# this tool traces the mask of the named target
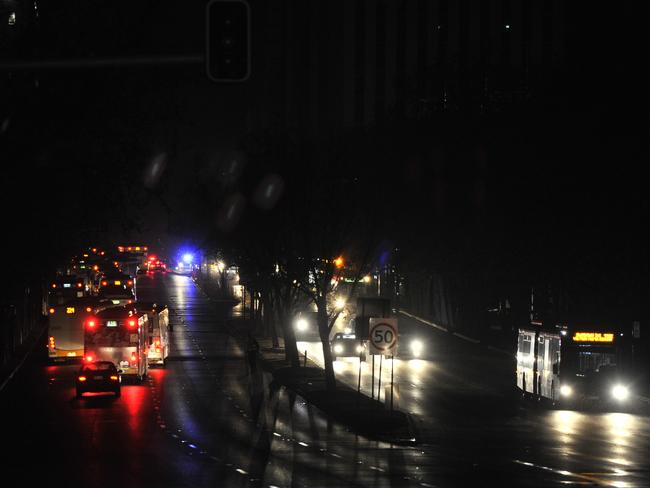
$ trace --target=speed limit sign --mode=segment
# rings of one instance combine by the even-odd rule
[[[369,349],[370,354],[383,355],[392,355],[396,352],[398,343],[398,327],[396,318],[370,318],[369,323],[370,346]]]

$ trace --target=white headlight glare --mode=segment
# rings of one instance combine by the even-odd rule
[[[363,346],[359,345],[356,348],[356,352],[361,353],[363,350]]]
[[[308,325],[307,320],[306,320],[303,318],[297,320],[296,325],[297,330],[301,331],[305,331],[308,327]]]
[[[337,354],[339,354],[343,352],[343,346],[339,344],[338,344],[334,346],[334,352]]]
[[[420,356],[421,352],[422,352],[423,346],[422,342],[418,340],[413,340],[410,345],[411,350],[414,356]]]
[[[572,395],[573,391],[571,387],[567,385],[563,385],[562,387],[561,385],[560,392],[561,396],[568,397],[569,397]]]
[[[617,400],[622,401],[627,399],[629,395],[629,392],[628,388],[622,385],[616,385],[612,390],[612,396]]]

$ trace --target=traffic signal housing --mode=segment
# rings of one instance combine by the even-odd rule
[[[250,6],[246,0],[211,0],[206,6],[206,70],[208,78],[216,82],[238,82],[245,81],[249,78],[251,69],[250,16]]]

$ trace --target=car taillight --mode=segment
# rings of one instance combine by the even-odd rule
[[[80,382],[83,382],[87,380],[88,379],[84,376],[79,376],[78,379]]]
[[[94,359],[92,355],[87,355],[85,358],[86,361],[89,362],[93,362],[93,358]]]
[[[107,281],[102,281],[101,284],[103,286],[107,286],[108,282],[107,284]]]
[[[49,339],[48,347],[51,349],[55,349],[56,347],[55,338],[52,336],[50,336]]]
[[[110,378],[111,380],[116,381],[118,380],[118,376],[114,375],[111,375]]]
[[[132,320],[128,320],[128,323],[129,327],[134,328],[136,325],[136,321],[131,319]]]
[[[128,285],[131,285],[129,286],[133,285],[133,281],[132,280],[129,280],[127,281]]]
[[[90,307],[86,307],[86,312],[92,312],[92,308]]]
[[[83,286],[82,283],[77,283],[77,287],[80,288]]]
[[[93,320],[88,320],[86,323],[88,328],[91,329],[95,327],[96,326],[96,322]]]
[[[156,353],[160,353],[161,352],[161,348],[158,346],[157,345],[155,349]]]
[[[50,314],[54,314],[55,313],[55,309],[54,308],[50,308],[49,311]]]
[[[57,286],[54,282],[52,285],[52,288],[56,288]]]
[[[159,339],[156,339],[155,341],[155,345],[159,347],[161,343]]]

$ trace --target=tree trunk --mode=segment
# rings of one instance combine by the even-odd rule
[[[324,297],[320,297],[317,302],[318,314],[318,323],[319,335],[322,343],[325,371],[326,387],[328,391],[332,391],[336,390],[336,380],[334,371],[329,338],[329,324],[326,306],[326,300]]]

